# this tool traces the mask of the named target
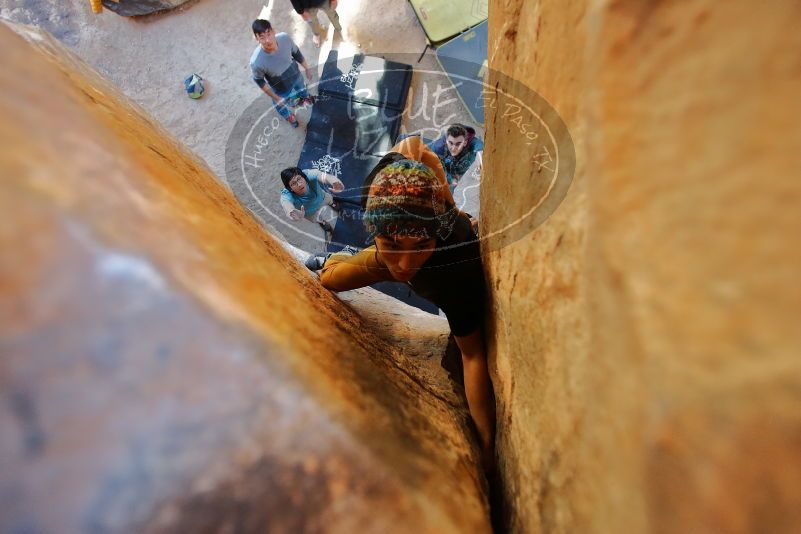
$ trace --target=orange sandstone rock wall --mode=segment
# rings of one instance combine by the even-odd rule
[[[801,521],[801,351],[799,262],[801,147],[801,5],[793,1],[719,3],[703,0],[650,2],[630,0],[606,1],[511,0],[490,5],[490,84],[505,85],[504,74],[523,82],[548,100],[568,125],[577,154],[575,177],[565,201],[546,222],[524,238],[485,254],[492,300],[490,349],[499,408],[499,448],[507,507],[504,514],[512,532],[635,532],[696,533],[797,532]],[[520,162],[525,142],[504,117],[502,108],[488,114],[486,169],[482,191],[482,234],[488,235],[504,220],[538,202],[535,167]]]
[[[0,493],[3,497],[0,531],[141,532],[487,532],[487,508],[463,403],[441,376],[409,367],[402,342],[392,347],[321,285],[253,220],[203,164],[67,50],[34,29],[0,25],[3,67],[0,71],[0,203],[4,221],[0,228],[0,353]]]

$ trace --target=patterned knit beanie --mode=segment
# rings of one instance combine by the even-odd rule
[[[448,220],[447,208],[444,194],[446,190],[429,167],[417,161],[405,159],[390,164],[377,173],[370,186],[364,217],[364,223],[367,230],[373,236],[377,235],[432,238],[442,235],[442,231]]]

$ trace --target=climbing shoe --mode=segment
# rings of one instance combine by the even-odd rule
[[[316,98],[315,97],[310,95],[310,96],[305,97],[301,100],[301,104],[305,107],[306,106],[313,106],[316,100]]]
[[[317,271],[323,268],[328,258],[334,254],[340,254],[349,256],[353,256],[360,251],[352,246],[347,245],[337,252],[324,255],[311,255],[305,260],[304,264],[310,271]]]
[[[323,255],[310,255],[305,261],[304,263],[307,268],[312,271],[317,271],[323,268],[324,265],[327,258],[327,256]]]
[[[339,212],[341,211],[341,206],[336,201],[332,201],[332,202],[330,205],[330,206],[334,211]]]
[[[295,116],[294,114],[291,114],[287,120],[292,126],[294,128],[298,128],[299,126],[299,122]]]
[[[345,254],[351,256],[356,255],[359,251],[359,250],[349,245],[347,245],[344,247],[339,251],[333,254]]]

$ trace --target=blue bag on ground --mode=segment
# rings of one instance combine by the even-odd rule
[[[202,77],[196,74],[192,74],[184,80],[184,85],[187,93],[191,98],[196,99],[200,98],[203,94],[205,90]]]

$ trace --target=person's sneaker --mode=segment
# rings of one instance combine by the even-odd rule
[[[305,260],[304,264],[310,271],[317,271],[323,268],[327,260],[333,253],[329,253],[325,255],[311,255]],[[342,254],[350,256],[357,254],[359,250],[347,244],[344,248],[334,254]]]
[[[305,261],[304,263],[307,268],[312,271],[317,271],[323,268],[326,260],[327,256],[323,255],[310,255]]]
[[[359,251],[359,250],[349,245],[344,246],[340,251],[336,252],[336,254],[346,254],[350,256],[356,255]]]
[[[292,126],[294,128],[298,128],[299,126],[299,122],[295,116],[294,114],[293,114],[289,116],[288,121]]]

